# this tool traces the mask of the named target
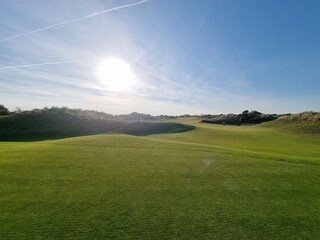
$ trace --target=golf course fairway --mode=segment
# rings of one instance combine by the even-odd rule
[[[194,130],[180,133],[134,136],[122,134],[104,134],[43,141],[15,142],[0,142],[0,239],[317,239],[320,235],[320,137],[281,131],[276,128],[266,128],[258,126],[228,126],[198,123],[199,119],[187,118],[174,121],[197,126]]]

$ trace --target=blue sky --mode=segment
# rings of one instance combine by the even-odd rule
[[[1,0],[0,8],[0,102],[12,109],[19,106],[23,109],[40,108],[47,106],[65,106],[76,108],[99,110],[111,113],[126,113],[135,111],[153,114],[164,114],[237,113],[247,109],[273,113],[299,112],[309,110],[320,111],[320,1],[284,1],[261,0],[257,1],[207,0],[154,0],[97,15],[89,18],[60,25],[41,31],[8,39],[14,36],[109,9],[139,2],[135,0],[112,0],[96,1],[76,0],[72,1],[56,0]],[[95,74],[97,69],[102,60],[111,57],[129,64],[139,83],[133,92],[113,92],[105,88]],[[53,63],[49,65],[36,65],[42,63]]]

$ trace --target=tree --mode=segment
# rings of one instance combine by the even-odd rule
[[[8,107],[7,109],[4,105],[0,104],[0,115],[9,115],[10,113],[8,109]]]
[[[246,110],[241,113],[243,114],[248,114],[249,112],[249,110]]]

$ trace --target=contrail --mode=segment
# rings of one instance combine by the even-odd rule
[[[54,24],[48,26],[24,33],[15,35],[10,37],[5,38],[0,40],[0,42],[4,42],[9,40],[25,36],[42,31],[48,30],[48,29],[63,25],[69,23],[80,21],[102,14],[109,12],[114,11],[125,8],[141,4],[147,2],[151,1],[149,0],[144,0],[130,4],[120,6],[93,13],[86,16],[80,18],[74,19],[69,20]]]
[[[66,61],[62,61],[52,62],[39,63],[33,64],[17,65],[12,66],[0,67],[0,70],[14,69],[18,68],[22,68],[38,66],[53,65],[58,64],[71,63],[83,61],[84,60],[70,60]]]

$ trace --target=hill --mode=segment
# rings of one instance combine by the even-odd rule
[[[178,123],[154,121],[153,120],[150,115],[137,114],[137,113],[119,116],[115,116],[101,112],[64,108],[54,108],[37,109],[14,114],[0,118],[0,140],[9,140],[13,141],[18,140],[31,140],[52,139],[76,136],[97,134],[102,133],[122,133],[136,135],[145,135],[159,133],[170,133],[187,131],[193,129],[193,127]],[[151,121],[145,121],[146,118]]]
[[[281,117],[276,120],[266,123],[261,124],[261,126],[271,128],[276,128],[288,131],[313,135],[320,135],[320,112],[302,112],[304,113],[294,114],[290,115]]]
[[[116,117],[122,120],[131,121],[153,121],[157,120],[157,118],[152,116],[149,114],[143,114],[141,113],[133,112],[129,114],[125,114],[117,115]]]

